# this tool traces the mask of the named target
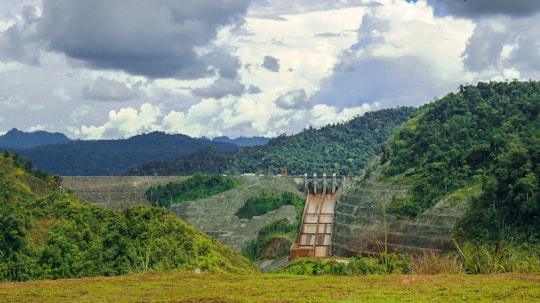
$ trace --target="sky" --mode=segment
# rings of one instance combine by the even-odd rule
[[[118,139],[155,131],[199,137],[277,136],[281,134],[295,134],[305,128],[343,122],[370,111],[401,106],[421,106],[454,91],[462,84],[474,84],[480,81],[538,80],[540,76],[540,1],[532,0],[294,0],[1,0],[0,5],[0,135],[10,130],[62,132],[72,139]]]

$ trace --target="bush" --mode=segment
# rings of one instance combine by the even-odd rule
[[[392,254],[382,254],[380,258],[370,258],[364,257],[360,254],[348,260],[326,259],[318,259],[304,258],[292,261],[283,268],[274,271],[274,273],[285,273],[301,275],[359,275],[382,274],[411,274],[411,265],[412,259],[408,256],[390,253]]]

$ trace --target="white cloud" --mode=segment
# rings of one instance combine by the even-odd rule
[[[113,132],[121,136],[130,137],[142,133],[158,130],[155,125],[157,120],[162,114],[160,108],[147,103],[145,103],[140,106],[139,110],[129,107],[122,108],[118,111],[110,110],[108,120],[105,124],[98,126],[81,126],[81,134],[88,139],[97,139],[103,137],[106,132]]]
[[[358,116],[361,116],[367,112],[376,110],[380,109],[380,104],[376,103],[372,104],[365,103],[360,106],[349,108],[343,108],[340,112],[336,107],[323,104],[319,104],[314,106],[311,112],[311,122],[313,127],[320,127],[324,126],[328,124],[339,122],[345,122],[354,118]]]
[[[324,81],[324,85],[315,98],[320,103],[336,102],[342,106],[352,106],[365,102],[379,102],[382,107],[391,107],[399,105],[419,105],[430,101],[435,97],[452,91],[461,82],[466,82],[472,77],[464,69],[462,56],[475,25],[471,21],[448,18],[435,18],[433,11],[425,2],[409,3],[402,1],[380,1],[385,5],[373,7],[365,14],[358,31],[358,43],[347,52],[342,53],[340,63],[336,65],[335,72]]]
[[[370,110],[395,106],[423,104],[454,90],[461,84],[479,80],[540,79],[540,37],[536,33],[539,23],[537,4],[528,12],[524,0],[513,6],[503,1],[477,0],[469,12],[452,0],[419,0],[414,3],[400,0],[359,0],[337,1],[315,0],[254,0],[248,8],[248,0],[193,1],[192,5],[155,1],[98,0],[82,3],[70,1],[13,0],[0,2],[0,80],[0,132],[16,127],[23,130],[43,128],[50,131],[61,131],[74,138],[120,138],[155,129],[198,137],[257,135],[275,136],[284,133],[294,133],[309,125],[317,127],[346,120]],[[220,3],[231,3],[232,7],[216,7]],[[87,14],[88,18],[66,19]],[[131,7],[122,9],[128,1]]]

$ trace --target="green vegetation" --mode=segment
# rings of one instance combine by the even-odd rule
[[[298,195],[288,192],[277,194],[263,192],[258,195],[248,198],[243,206],[235,215],[242,219],[250,219],[254,216],[258,216],[286,205],[294,206],[297,214],[295,223],[286,220],[274,221],[263,227],[259,232],[256,240],[250,242],[242,251],[243,255],[252,261],[271,258],[279,258],[290,255],[290,245],[297,240],[299,221],[302,215],[305,199]],[[164,186],[159,185],[148,189],[146,193],[147,198],[152,201],[152,205],[157,206],[169,207],[171,204],[201,199],[239,186],[240,182],[232,178],[218,175],[211,175],[197,174],[192,177],[179,181],[171,182]]]
[[[22,158],[17,154],[12,154],[9,150],[5,150],[3,154],[3,158],[13,158],[12,164],[18,168],[23,169],[27,173],[35,177],[44,181],[51,181],[50,176],[47,172],[34,168],[32,161],[28,159]],[[58,185],[62,182],[59,176],[54,175],[52,181]]]
[[[4,302],[38,302],[47,303],[70,302],[209,302],[237,303],[260,302],[363,302],[378,303],[398,302],[437,303],[460,302],[477,302],[481,303],[504,302],[509,303],[536,302],[540,296],[540,275],[411,275],[330,276],[270,275],[266,274],[242,275],[168,273],[166,274],[146,274],[107,278],[93,278],[17,283],[0,283],[0,292]]]
[[[481,243],[474,241],[466,243],[462,250],[466,271],[473,274],[515,273],[540,273],[540,245],[536,245],[528,243],[519,243],[502,240],[491,243]]]
[[[286,192],[280,195],[265,193],[264,192],[256,196],[248,199],[242,208],[235,214],[240,218],[251,218],[254,216],[265,214],[269,211],[277,209],[284,205],[290,205],[294,206],[297,214],[295,222],[289,222],[286,220],[273,221],[266,225],[258,232],[257,239],[251,242],[242,250],[242,254],[252,261],[268,259],[281,258],[290,255],[290,246],[295,243],[298,237],[298,233],[299,223],[301,219],[305,202],[304,198],[298,195],[292,193]]]
[[[127,175],[191,175],[197,172],[236,174],[248,172],[258,172],[266,174],[280,174],[283,168],[287,169],[288,173],[298,175],[306,173],[316,173],[359,174],[361,169],[395,130],[417,110],[410,107],[402,107],[374,112],[370,112],[346,122],[330,125],[317,129],[310,127],[295,135],[288,136],[284,134],[269,141],[266,145],[244,148],[235,152],[226,153],[220,152],[213,148],[208,148],[198,152],[173,158],[169,160],[153,162],[138,166],[125,173]]]
[[[286,257],[290,255],[290,249],[292,244],[295,243],[298,237],[298,221],[292,224],[285,219],[271,222],[265,226],[258,232],[256,240],[252,241],[243,249],[241,254],[247,258],[253,261],[271,259],[277,259]]]
[[[237,180],[219,175],[200,174],[196,174],[191,177],[183,180],[170,182],[165,185],[159,185],[151,187],[145,193],[148,200],[153,206],[160,206],[168,208],[171,205],[187,201],[191,201],[208,197],[219,193],[224,192],[239,186],[241,184]]]
[[[325,260],[306,258],[292,261],[283,268],[273,271],[276,273],[284,273],[300,275],[359,275],[382,274],[407,274],[411,273],[411,266],[412,258],[403,255],[382,253],[380,258],[368,258],[358,255],[352,258],[345,260],[329,259]]]
[[[249,218],[267,213],[268,211],[275,210],[279,208],[284,205],[292,205],[296,207],[297,217],[301,217],[305,201],[301,196],[288,192],[282,193],[281,195],[268,193],[264,192],[258,195],[247,199],[246,202],[242,208],[240,208],[236,214],[240,218]]]
[[[41,174],[41,180],[26,172],[23,163],[10,153],[4,153],[0,158],[0,281],[20,281],[36,279],[48,279],[75,278],[87,276],[107,276],[138,272],[200,269],[211,272],[255,272],[255,267],[248,260],[234,253],[208,236],[198,231],[164,209],[142,206],[133,207],[121,212],[91,205],[66,193],[58,186],[55,178]]]
[[[283,273],[301,275],[358,275],[401,274],[476,274],[492,274],[511,273],[534,274],[540,273],[540,246],[536,245],[518,243],[503,241],[499,241],[491,244],[472,242],[468,242],[457,252],[447,253],[443,255],[427,252],[423,255],[411,256],[392,253],[382,253],[377,257],[365,257],[361,255],[346,259],[313,259],[309,258],[292,261],[282,268],[274,271],[274,273]]]
[[[162,132],[153,132],[148,134],[138,135],[127,139],[111,140],[76,140],[63,144],[55,144],[38,146],[31,148],[11,150],[23,157],[31,159],[36,167],[52,174],[72,176],[108,176],[119,175],[134,166],[151,161],[163,160],[180,155],[193,153],[205,147],[210,146],[224,152],[238,150],[237,146],[229,143],[213,142],[206,139],[198,139],[179,134],[170,135]]]
[[[540,193],[539,189],[540,171],[540,83],[535,81],[523,82],[514,81],[505,83],[501,82],[480,83],[476,86],[460,86],[459,93],[453,93],[425,106],[397,132],[391,142],[384,147],[382,161],[391,161],[384,172],[387,177],[403,174],[402,178],[414,184],[410,195],[407,199],[395,201],[388,211],[404,216],[416,216],[442,199],[465,188],[482,189],[478,195],[472,194],[471,207],[463,222],[462,235],[470,239],[477,238],[490,241],[516,236],[527,240],[540,239]]]

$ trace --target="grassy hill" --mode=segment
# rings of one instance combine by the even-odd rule
[[[64,192],[58,185],[60,180],[40,171],[34,170],[26,163],[21,163],[17,156],[6,152],[0,156],[0,281],[15,281],[39,279],[75,278],[89,276],[107,276],[149,271],[188,270],[199,269],[210,272],[225,272],[248,273],[256,272],[256,267],[246,259],[236,254],[210,237],[200,232],[164,209],[145,206],[135,206],[121,212],[101,207],[93,206]]]
[[[155,161],[133,167],[124,175],[191,175],[198,172],[235,174],[260,172],[262,174],[280,174],[282,169],[287,169],[289,174],[297,175],[319,173],[335,173],[343,175],[350,174],[357,175],[383,142],[394,132],[396,128],[409,118],[417,109],[409,107],[399,108],[370,112],[346,122],[326,126],[320,129],[308,128],[295,135],[282,135],[272,139],[265,145],[244,148],[234,152],[224,153],[212,148],[208,148],[194,153],[175,157],[165,161]]]

